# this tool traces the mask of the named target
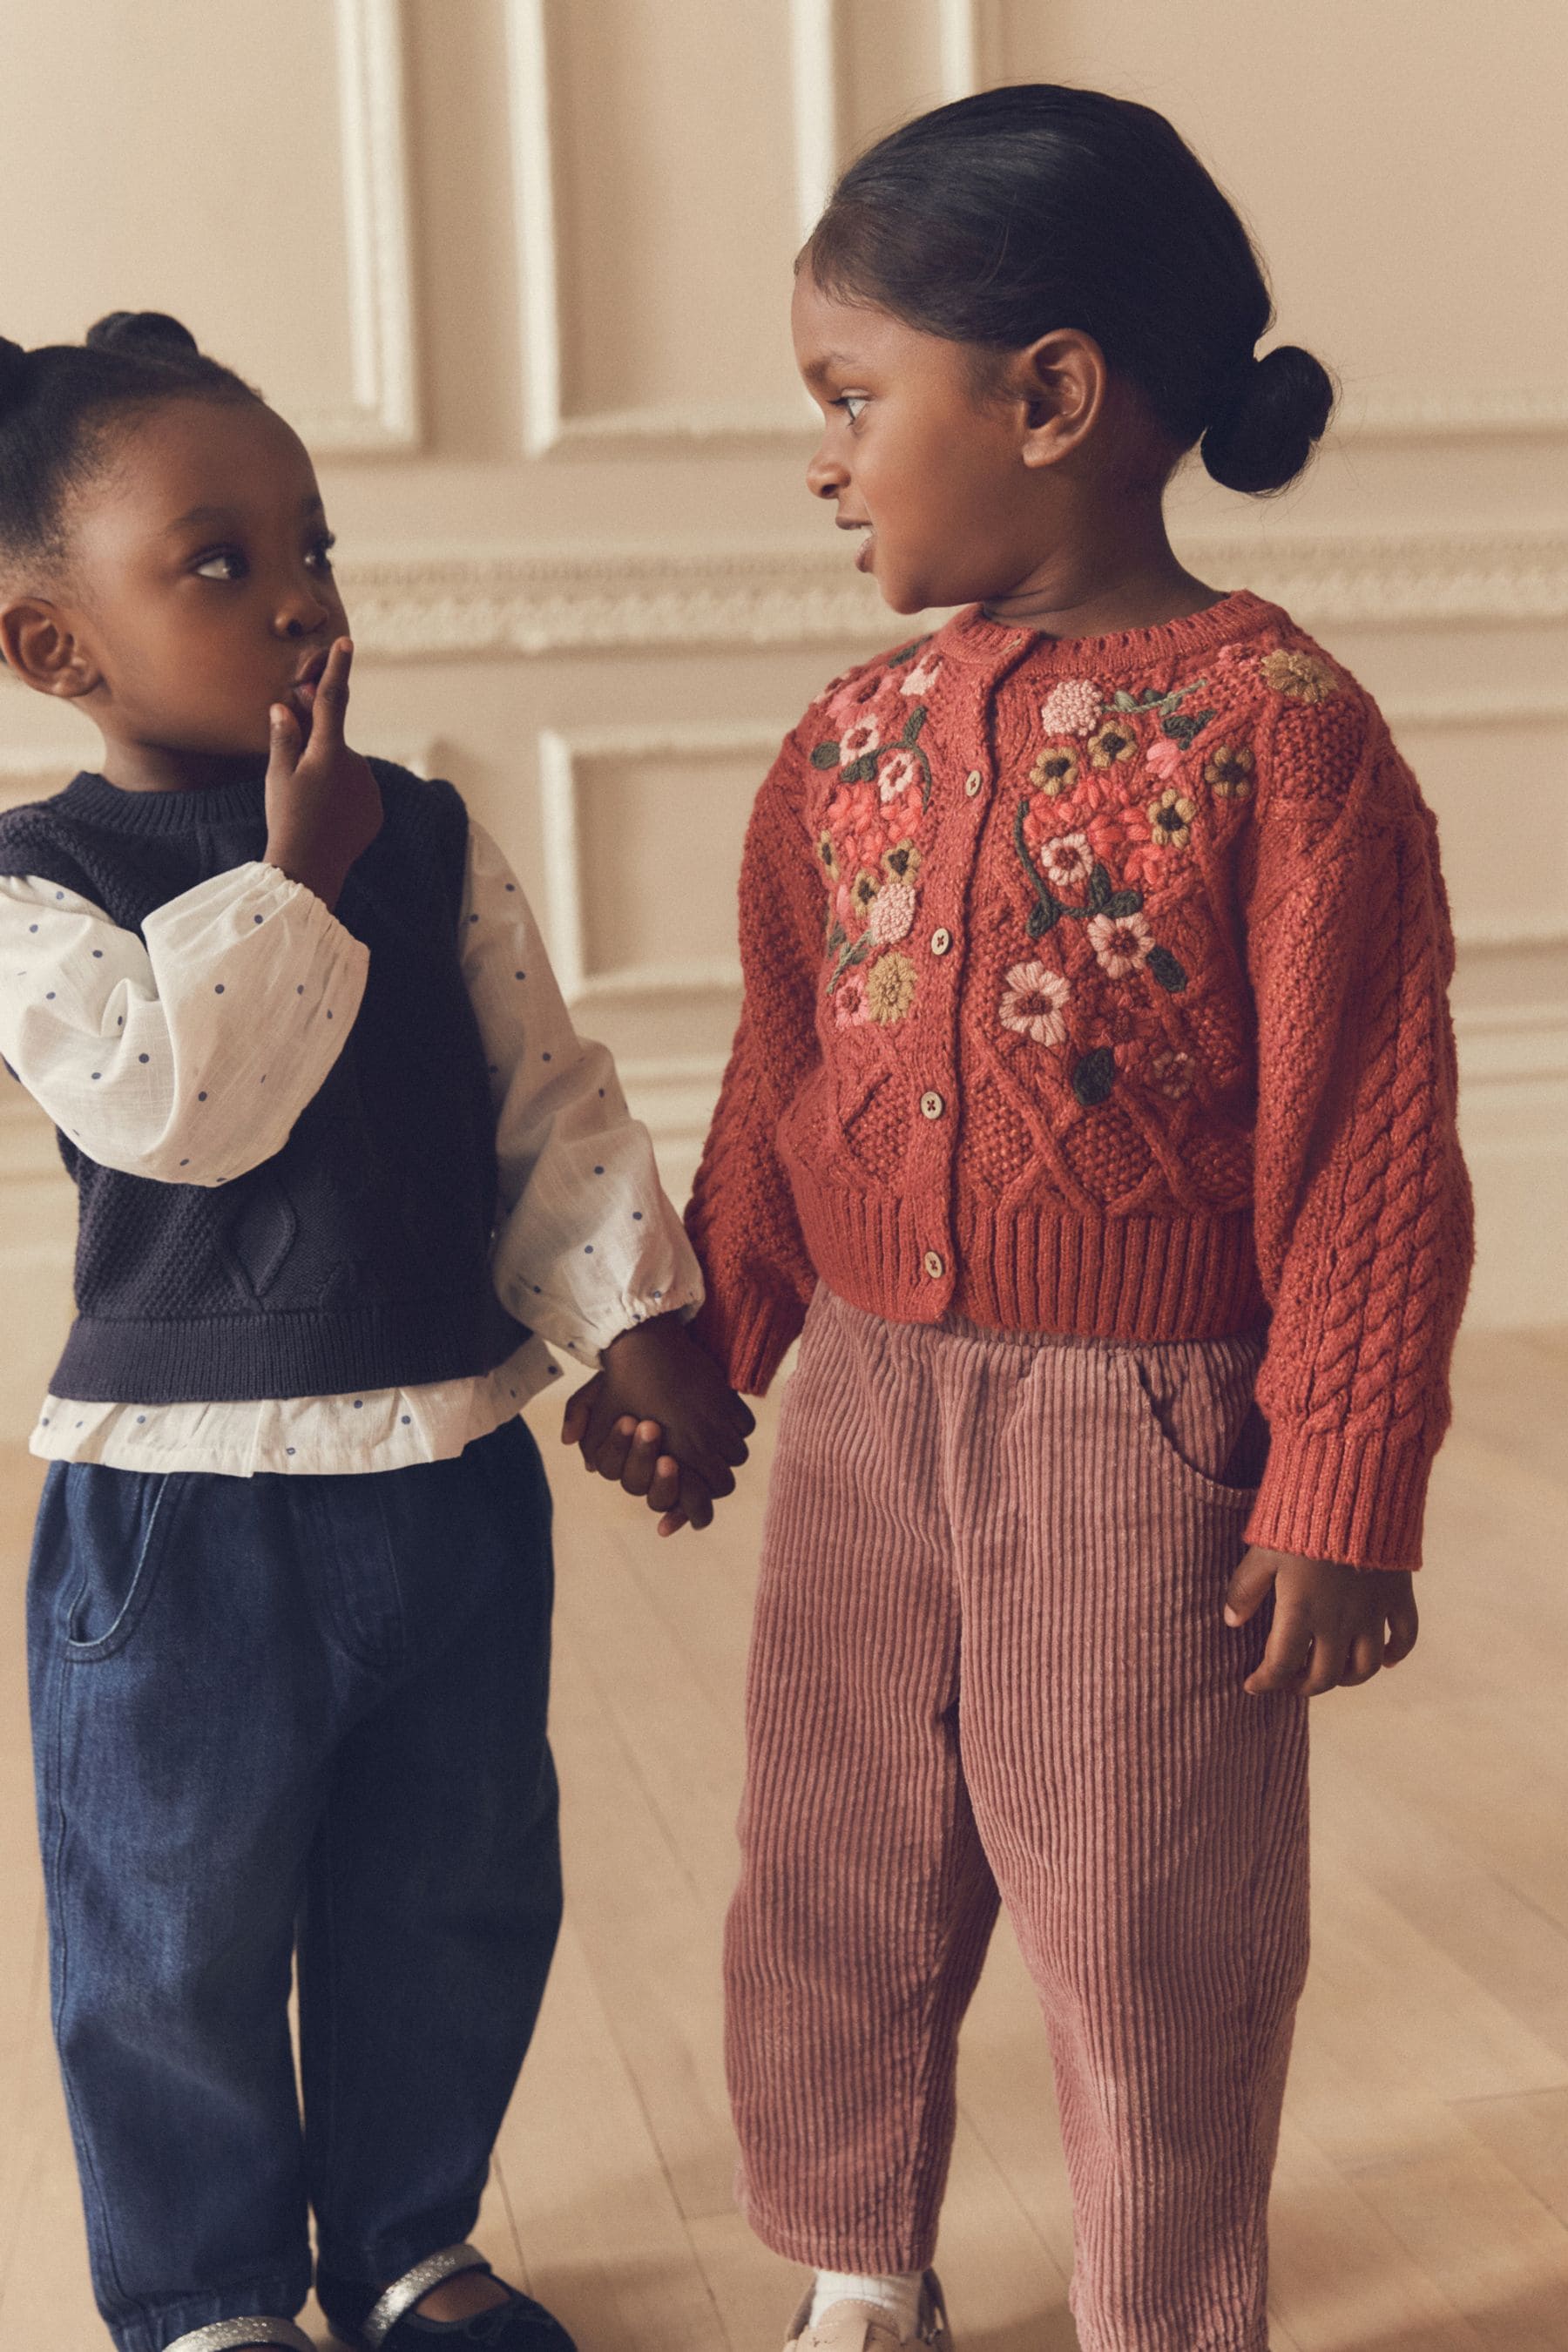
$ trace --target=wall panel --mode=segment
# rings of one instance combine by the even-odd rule
[[[1219,0],[79,0],[68,85],[52,19],[11,11],[0,100],[0,197],[13,227],[0,331],[36,342],[122,304],[174,309],[300,420],[319,456],[359,648],[353,723],[366,746],[451,775],[522,870],[587,1027],[610,1040],[679,1191],[711,1103],[734,1015],[733,897],[743,818],[776,738],[833,668],[900,633],[802,487],[812,435],[786,338],[790,260],[839,161],[889,121],[978,83],[1038,75],[1095,81],[1164,107],[1243,199],[1272,266],[1283,331],[1320,347],[1346,382],[1344,419],[1307,482],[1280,499],[1248,505],[1187,471],[1172,498],[1178,543],[1203,577],[1279,596],[1382,697],[1439,816],[1461,949],[1458,988],[1466,1139],[1476,1169],[1483,1246],[1472,1312],[1494,1322],[1562,1312],[1568,1213],[1568,850],[1563,693],[1568,624],[1568,331],[1558,302],[1563,150],[1553,122],[1568,33],[1556,0],[1494,0],[1482,35],[1458,0],[1422,9],[1328,0],[1309,17]],[[0,1102],[0,1273],[26,1300],[0,1380],[0,1420],[25,1423],[63,1319],[70,1207],[43,1119],[11,1090]],[[0,802],[35,795],[94,754],[79,719],[0,682]]]
[[[563,440],[798,432],[804,412],[775,290],[787,273],[799,204],[794,179],[796,152],[789,112],[776,99],[791,83],[791,27],[784,11],[741,11],[714,0],[655,10],[643,0],[599,0],[589,9],[561,0],[512,0],[510,51],[531,448],[540,452]]]
[[[417,437],[417,412],[405,170],[401,11],[395,0],[277,0],[265,11],[210,6],[205,0],[159,0],[155,9],[104,5],[89,9],[91,37],[72,39],[68,76],[59,70],[60,22],[45,12],[8,11],[0,91],[0,137],[9,220],[26,226],[7,239],[5,332],[26,343],[77,339],[93,318],[116,309],[170,310],[300,422],[320,451],[363,454],[406,449]]]
[[[987,79],[1057,79],[1101,86],[1169,112],[1243,208],[1268,257],[1279,299],[1281,334],[1335,355],[1356,423],[1391,433],[1441,425],[1470,432],[1568,427],[1568,315],[1545,294],[1540,265],[1554,241],[1562,270],[1562,194],[1542,164],[1562,143],[1562,93],[1568,78],[1568,14],[1542,0],[1496,0],[1481,27],[1455,9],[1415,10],[1383,0],[1321,0],[1309,15],[1219,0],[1173,8],[1151,0],[977,0]]]

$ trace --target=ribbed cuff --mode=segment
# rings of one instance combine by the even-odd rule
[[[1413,1570],[1421,1565],[1422,1522],[1433,1454],[1421,1441],[1422,1433],[1378,1431],[1363,1435],[1346,1432],[1317,1433],[1272,1423],[1269,1453],[1260,1491],[1246,1530],[1247,1542],[1367,1570]]]
[[[782,1360],[805,1324],[805,1306],[794,1296],[751,1292],[726,1299],[710,1276],[707,1298],[689,1328],[692,1335],[719,1363],[733,1390],[761,1397],[765,1393]]]

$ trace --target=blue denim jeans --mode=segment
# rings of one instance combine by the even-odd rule
[[[561,1900],[555,1780],[546,1735],[552,1572],[549,1489],[532,1435],[516,1420],[451,1460],[367,1475],[237,1478],[53,1465],[43,1493],[29,1591],[29,1652],[39,1811],[50,1924],[55,2028],[80,2172],[97,2300],[121,2352],[156,2352],[190,2328],[244,2313],[295,2314],[310,2288],[309,2210],[325,2270],[382,2284],[472,2228],[494,2140],[528,2045],[557,1933]],[[300,2011],[301,2115],[286,2011],[296,1952]]]

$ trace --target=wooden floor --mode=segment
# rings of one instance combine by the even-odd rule
[[[1422,1647],[1400,1673],[1315,1706],[1316,1952],[1297,2042],[1275,2202],[1274,2352],[1568,2352],[1568,1332],[1470,1337],[1461,1349],[1457,1423],[1435,1482]],[[534,2051],[502,2137],[479,2236],[488,2252],[558,2310],[587,2352],[776,2352],[796,2276],[755,2244],[732,2209],[717,1992],[721,1921],[733,1867],[740,1679],[771,1417],[746,1487],[704,1537],[659,1545],[633,1506],[580,1474],[552,1444],[553,1398],[540,1418],[562,1507],[555,1731],[566,1802],[569,1920]],[[47,2036],[44,1954],[26,1748],[19,1605],[36,1468],[14,1449],[0,1461],[0,1555],[5,1577],[0,1685],[0,2352],[74,2352],[103,2342],[89,2294],[74,2177]],[[965,2031],[960,2137],[940,2256],[963,2352],[1069,2352],[1070,2221],[1042,2034],[1016,1952],[1003,1931]]]

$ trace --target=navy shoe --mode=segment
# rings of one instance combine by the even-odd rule
[[[438,2321],[417,2313],[413,2306],[437,2284],[466,2272],[491,2273],[491,2264],[472,2246],[464,2242],[431,2255],[382,2290],[318,2273],[315,2295],[336,2339],[364,2352],[437,2352],[438,2347],[481,2347],[485,2352],[577,2352],[573,2338],[543,2306],[503,2282],[508,2301],[460,2321]]]

